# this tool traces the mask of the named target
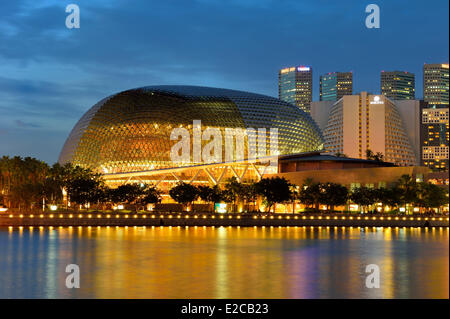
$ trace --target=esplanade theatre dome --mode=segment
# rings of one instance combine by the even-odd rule
[[[162,169],[177,166],[171,161],[170,152],[172,147],[177,141],[170,139],[171,131],[179,126],[185,128],[192,134],[193,120],[201,120],[202,129],[207,127],[218,128],[223,132],[227,128],[264,128],[268,131],[272,128],[278,128],[278,150],[280,155],[319,150],[323,148],[323,140],[319,129],[310,116],[295,106],[272,97],[240,91],[216,88],[191,86],[149,86],[124,91],[110,96],[100,101],[85,113],[72,130],[62,149],[59,159],[60,164],[69,163],[91,168],[97,172],[110,174]],[[190,165],[198,165],[203,163],[190,163]]]

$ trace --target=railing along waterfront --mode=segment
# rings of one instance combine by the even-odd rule
[[[325,226],[348,227],[449,227],[449,215],[426,215],[420,216],[384,214],[350,214],[328,213],[319,214],[299,213],[204,213],[170,212],[95,212],[57,211],[55,212],[34,212],[29,213],[21,212],[8,212],[0,214],[0,226],[241,226],[245,227],[256,226]]]

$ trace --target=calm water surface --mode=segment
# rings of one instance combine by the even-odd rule
[[[276,228],[170,227],[88,228],[77,228],[18,230],[0,229],[0,298],[449,298],[449,228],[425,230],[416,228],[393,229],[387,228],[371,228],[366,230],[357,228]],[[65,288],[66,273],[64,268],[69,264],[78,264],[81,272],[81,286],[78,290]],[[369,289],[365,287],[365,267],[369,264],[377,264],[380,268],[380,289]]]

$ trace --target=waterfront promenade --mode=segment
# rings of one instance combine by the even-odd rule
[[[29,213],[8,212],[0,214],[0,227],[41,226],[239,226],[243,227],[260,226],[308,226],[341,227],[449,227],[449,215],[430,215],[426,216],[410,215],[401,216],[385,214],[349,214],[335,213],[313,214],[290,214],[284,213],[280,214],[266,213],[225,213],[221,214],[215,213],[154,213],[150,212],[146,213],[102,212],[72,212],[65,211],[61,212]]]

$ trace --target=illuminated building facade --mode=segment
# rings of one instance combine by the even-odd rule
[[[353,95],[353,72],[333,72],[320,76],[320,101],[337,101],[345,95]]]
[[[353,190],[362,186],[372,188],[391,187],[396,184],[402,175],[409,175],[418,182],[429,180],[438,184],[440,177],[430,176],[431,169],[421,166],[397,166],[388,162],[382,162],[370,160],[336,156],[330,153],[316,152],[312,152],[307,154],[296,154],[280,156],[278,163],[279,166],[277,176],[285,178],[295,185],[303,185],[309,180],[320,183],[328,183],[331,181],[346,186],[348,189]],[[290,213],[296,209],[302,210],[305,206],[300,203],[293,204],[278,204],[275,210],[279,213]],[[346,207],[342,206],[334,209],[341,210],[358,210],[357,205],[351,205]],[[321,209],[328,209],[325,205]],[[448,184],[448,174],[447,176],[447,186]]]
[[[366,158],[366,150],[370,149],[374,153],[381,152],[384,156],[384,160],[400,166],[416,165],[417,159],[400,112],[393,101],[381,95],[371,95],[363,92],[357,95],[346,96],[320,112],[312,111],[313,118],[317,123],[321,123],[325,140],[325,150],[334,153],[344,154],[349,157],[362,159]],[[313,103],[313,107],[320,106],[325,102]]]
[[[415,75],[412,73],[401,71],[381,71],[381,94],[387,97],[392,100],[415,100]]]
[[[312,100],[312,68],[308,66],[298,66],[296,67],[292,67],[281,69],[279,72],[279,99],[297,106],[302,110],[309,113],[310,109],[310,104]]]
[[[422,181],[427,178],[430,172],[429,168],[418,166],[399,167],[389,162],[379,162],[371,160],[342,157],[338,157],[328,153],[313,152],[308,154],[298,154],[281,156],[279,160],[279,167],[277,175],[285,178],[297,185],[301,185],[305,183],[307,179],[312,179],[316,182],[321,182],[325,183],[330,182],[330,176],[333,176],[333,182],[344,185],[351,189],[362,186],[374,188],[385,187],[389,187],[396,183],[401,176],[405,174],[412,176],[418,181]]]
[[[422,126],[421,133],[421,143],[422,149],[421,164],[427,166],[436,171],[448,171],[449,167],[449,110],[448,106],[440,105],[432,105],[426,104],[421,111],[421,122]]]
[[[424,64],[423,71],[423,87],[424,101],[434,105],[449,105],[449,64],[447,63],[445,64]]]
[[[91,168],[97,172],[102,173],[109,184],[115,185],[127,182],[151,183],[163,188],[172,186],[177,182],[218,184],[233,175],[240,180],[257,180],[274,168],[267,163],[256,158],[245,157],[234,161],[226,161],[224,156],[220,162],[206,162],[204,157],[198,157],[194,145],[196,130],[194,121],[201,121],[201,126],[206,129],[218,129],[221,138],[226,136],[225,129],[266,129],[268,134],[270,129],[278,128],[277,147],[277,155],[299,153],[323,149],[323,140],[320,130],[309,115],[293,105],[268,96],[239,91],[214,88],[190,86],[151,86],[124,91],[101,100],[85,113],[72,130],[60,154],[59,163],[69,163]],[[188,148],[191,152],[188,162],[172,162],[171,151],[178,140],[172,136],[174,129],[183,129],[193,138],[188,140]],[[200,150],[204,150],[211,140],[202,135],[200,139]],[[248,136],[244,136],[246,149],[254,147]],[[267,137],[268,142],[266,156],[270,158],[271,139]]]

